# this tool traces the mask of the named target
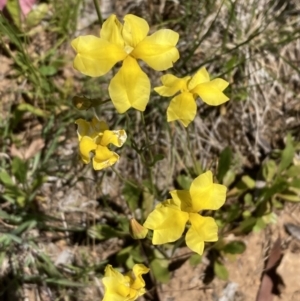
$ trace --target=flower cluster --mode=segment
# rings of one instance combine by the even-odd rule
[[[103,301],[133,301],[145,293],[145,282],[143,278],[142,279],[142,274],[145,274],[149,272],[149,268],[146,267],[142,264],[135,264],[130,272],[124,275],[117,271],[118,270],[113,269],[111,265],[106,265],[105,273],[102,281],[105,288],[105,293]]]
[[[195,97],[199,96],[206,104],[213,106],[219,105],[229,100],[229,98],[222,91],[227,87],[229,83],[219,77],[211,81],[206,68],[201,68],[193,77],[187,76],[183,78],[179,78],[171,74],[167,74],[161,77],[161,79],[163,86],[153,88],[156,92],[163,96],[172,96],[179,92],[181,92],[173,98],[167,110],[167,118],[168,122],[178,120],[186,127],[193,121],[196,115],[197,107],[195,101]]]
[[[132,108],[143,112],[148,104],[151,90],[150,80],[146,73],[139,67],[138,60],[142,61],[157,72],[169,69],[179,58],[179,53],[176,47],[179,37],[178,33],[168,29],[161,29],[148,36],[149,26],[145,19],[129,14],[124,17],[123,25],[114,14],[104,22],[100,31],[100,37],[90,35],[78,37],[72,41],[72,46],[76,52],[74,63],[74,68],[86,75],[96,77],[104,75],[110,71],[118,62],[121,66],[111,80],[108,89],[111,100],[117,111],[121,114]],[[170,191],[171,198],[159,203],[148,216],[143,225],[134,219],[130,220],[130,233],[134,239],[144,239],[148,234],[148,230],[153,230],[152,244],[156,245],[173,242],[179,239],[186,232],[185,237],[186,245],[193,251],[201,255],[204,250],[204,243],[218,241],[218,227],[213,217],[205,216],[202,210],[217,210],[224,204],[226,196],[226,186],[213,183],[213,175],[210,170],[196,177],[192,183],[189,190],[176,190]],[[171,74],[166,74],[161,77],[162,86],[153,88],[159,95],[172,98],[167,110],[167,122],[178,121],[186,127],[195,119],[197,112],[196,98],[199,98],[208,105],[215,106],[223,104],[230,99],[223,92],[230,83],[220,78],[211,79],[204,66],[192,76],[188,76],[181,78]],[[87,165],[92,159],[93,169],[100,170],[111,166],[119,160],[119,155],[108,148],[111,144],[119,148],[125,143],[127,136],[124,130],[110,130],[105,122],[94,117],[90,122],[83,119],[76,120],[79,143],[79,150],[82,161]],[[135,264],[132,271],[124,275],[108,265],[105,270],[105,274],[102,280],[105,288],[105,293],[103,301],[133,301],[145,293],[145,282],[141,275],[148,273],[149,269],[142,264]],[[77,108],[83,110],[99,105],[99,101],[93,101],[83,97],[77,97],[74,102]]]
[[[118,154],[109,150],[107,145],[112,144],[118,147],[120,147],[125,143],[127,136],[125,131],[123,130],[110,131],[106,123],[101,121],[94,117],[90,123],[82,119],[78,119],[75,123],[78,125],[78,130],[77,130],[79,142],[79,149],[81,158],[84,163],[87,164],[90,162],[90,156],[92,151],[94,154],[92,161],[93,163],[93,168],[96,170],[100,170],[107,167],[111,166],[116,163],[119,159]]]
[[[204,249],[204,241],[211,242],[218,240],[218,228],[216,223],[212,217],[205,217],[200,215],[198,211],[207,210],[217,210],[224,204],[226,196],[226,186],[213,183],[213,177],[211,171],[207,172],[198,176],[192,183],[189,191],[183,190],[174,190],[170,192],[172,199],[169,199],[157,205],[154,211],[150,213],[144,224],[145,227],[154,231],[152,240],[153,244],[163,244],[176,241],[181,237],[185,229],[186,223],[189,222],[190,226],[186,234],[186,243],[189,248],[195,252],[201,255]]]

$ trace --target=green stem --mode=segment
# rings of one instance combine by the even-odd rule
[[[114,172],[119,178],[121,180],[126,183],[127,183],[131,186],[135,188],[138,188],[138,186],[134,183],[133,182],[126,179],[113,167],[111,165],[111,168]]]
[[[148,152],[150,159],[151,164],[153,164],[154,160],[150,145],[150,141],[146,126],[146,124],[144,114],[145,113],[141,112],[141,118],[143,126],[143,130],[145,134],[146,142],[146,148]],[[156,197],[157,197],[156,190],[154,185],[153,176],[153,171],[151,166],[147,163],[148,161],[149,160],[145,160],[145,156],[146,155],[142,154],[142,157],[145,165],[148,171],[149,178],[151,187],[151,193]]]
[[[102,26],[103,22],[103,21],[100,8],[99,5],[99,1],[95,0],[93,0],[95,8],[97,13],[98,19],[100,26]]]
[[[146,127],[145,119],[144,114],[145,113],[141,112],[141,117],[143,126],[143,130],[145,134],[146,140],[146,144],[147,148],[151,161],[152,163],[153,161],[153,155],[151,151],[150,145],[150,141],[148,133]]]
[[[194,170],[196,174],[200,174],[201,173],[201,169],[199,172],[198,163],[196,159],[193,150],[192,152],[190,137],[189,132],[187,127],[186,129],[187,143],[187,147],[193,162],[194,168]]]

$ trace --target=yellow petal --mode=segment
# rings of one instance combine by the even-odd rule
[[[127,44],[134,48],[139,43],[147,36],[149,30],[149,26],[147,22],[143,19],[134,15],[130,14],[129,14],[124,17],[124,24],[122,34],[124,39]]]
[[[172,197],[172,199],[168,199],[162,202],[157,204],[155,208],[168,207],[172,208],[176,210],[181,210],[181,200],[177,199],[173,199]]]
[[[79,150],[81,157],[81,158],[85,164],[88,164],[90,161],[90,154],[91,152],[96,150],[97,146],[93,139],[87,136],[83,136],[79,144]]]
[[[101,139],[101,145],[103,146],[107,146],[110,144],[120,147],[125,143],[127,136],[125,131],[124,130],[120,130],[112,131],[106,130],[103,135]]]
[[[124,281],[124,277],[118,270],[114,269],[111,265],[107,265],[105,268],[104,278],[105,277],[114,277],[116,280],[121,282]]]
[[[190,198],[190,192],[185,190],[172,190],[174,191],[170,191],[170,193],[175,204],[179,204],[179,208],[183,211],[188,212],[193,212],[191,196]]]
[[[157,71],[161,71],[173,67],[173,63],[175,63],[179,58],[179,53],[175,45],[177,44],[179,37],[178,33],[168,29],[162,29],[145,38],[144,40],[139,43],[131,53],[132,56],[145,62],[152,68]]]
[[[225,202],[226,198],[226,192],[227,188],[223,185],[213,183],[213,176],[211,171],[207,171],[196,178],[192,183],[190,189],[190,193],[192,201],[192,206],[195,212],[202,210],[216,210],[220,208]]]
[[[198,214],[194,213],[190,213],[189,221],[191,222],[191,226],[186,235],[186,243],[189,248],[200,255],[202,255],[204,248],[204,241],[212,242],[218,240],[218,228],[213,218],[209,217],[204,217]]]
[[[111,15],[103,24],[100,33],[100,37],[105,40],[120,47],[120,48],[124,48],[125,43],[122,37],[121,33],[122,29],[122,25],[116,17],[116,15]]]
[[[154,88],[155,91],[162,96],[166,96],[167,97],[172,96],[178,92],[179,91],[184,92],[182,91],[187,91],[187,83],[190,78],[189,76],[188,76],[184,78],[179,78],[171,74],[167,74],[163,76],[162,75],[161,79],[163,86],[158,87]]]
[[[208,73],[205,67],[200,68],[197,72],[192,78],[188,84],[189,91],[190,90],[194,89],[197,85],[210,81],[210,78]]]
[[[79,119],[74,122],[78,125],[77,133],[80,141],[83,136],[89,136],[90,138],[94,138],[101,133],[102,133],[109,128],[108,127],[107,124],[103,121],[99,121],[97,118],[93,117],[92,121],[89,122],[83,119]]]
[[[144,287],[145,286],[145,282],[142,276],[142,274],[146,274],[147,273],[151,270],[144,265],[142,264],[135,264],[133,267],[133,273],[134,277],[132,278],[133,282],[132,281],[131,288],[137,290],[138,290]]]
[[[93,168],[96,170],[100,170],[111,166],[116,163],[119,159],[119,156],[115,153],[109,150],[107,147],[98,145],[95,151],[95,155],[93,158]]]
[[[77,53],[73,65],[75,69],[86,75],[93,76],[91,77],[101,76],[108,72],[116,63],[125,59],[127,54],[122,48],[117,45],[112,44],[106,40],[90,35],[85,36],[81,36],[73,40],[71,44]]]
[[[221,104],[229,100],[229,98],[218,88],[221,86],[225,86],[220,83],[220,79],[216,79],[209,82],[200,84],[194,88],[191,92],[192,92],[198,95],[202,100],[204,102],[209,105],[214,106],[220,105]]]
[[[175,241],[180,238],[185,228],[186,223],[189,217],[188,213],[177,210],[170,207],[161,207],[156,209],[150,213],[145,222],[144,227],[154,230],[153,235],[152,243],[156,245],[157,244],[162,244]]]
[[[167,110],[167,121],[170,122],[175,120],[179,120],[186,128],[190,123],[192,121],[193,121],[196,115],[197,107],[196,103],[192,94],[188,92],[183,92],[172,99],[169,106]]]
[[[217,79],[214,79],[210,82],[213,83],[215,85],[218,90],[222,91],[226,89],[228,86],[229,84],[230,83],[220,78],[215,78]]]
[[[98,120],[96,117],[93,117],[90,123],[91,125],[91,129],[92,127],[91,131],[98,133],[96,134],[102,133],[106,130],[108,130],[108,124],[107,126],[106,122]]]
[[[125,301],[130,292],[130,287],[125,284],[127,283],[123,283],[118,281],[113,277],[104,277],[102,280],[105,290],[104,297],[102,301]]]
[[[78,125],[77,132],[79,140],[80,141],[84,135],[85,136],[86,136],[88,132],[90,127],[90,123],[87,121],[83,119],[77,119],[74,123]]]
[[[121,68],[113,78],[110,83],[109,88],[109,93],[112,101],[115,107],[119,113],[123,113],[132,107],[140,111],[144,111],[149,100],[150,92],[150,81],[148,77],[140,68],[136,60],[129,56],[125,59]]]

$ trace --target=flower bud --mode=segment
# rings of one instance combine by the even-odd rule
[[[143,239],[147,236],[148,230],[139,223],[136,219],[132,218],[130,221],[129,231],[130,231],[131,236],[135,239]]]

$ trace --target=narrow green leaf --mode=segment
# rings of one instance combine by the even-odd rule
[[[27,162],[18,157],[15,157],[12,162],[12,172],[18,181],[23,184],[26,182],[27,176],[27,170],[28,166]]]
[[[44,111],[39,108],[33,106],[27,103],[23,103],[19,105],[18,104],[17,110],[20,111],[26,111],[31,113],[37,116],[42,117],[46,117],[50,114],[48,112]]]
[[[288,134],[286,141],[286,145],[284,149],[281,154],[281,161],[279,165],[278,172],[280,173],[289,167],[289,166],[293,161],[295,150],[293,145],[293,141],[291,135],[292,134]]]
[[[78,282],[74,282],[66,279],[53,279],[49,278],[51,279],[45,279],[45,282],[49,284],[53,284],[69,287],[83,287],[87,285]]]
[[[285,194],[277,194],[277,198],[278,197],[284,200],[284,201],[293,202],[300,202],[300,198],[299,195]]]
[[[6,7],[16,26],[20,27],[21,13],[20,8],[19,1],[15,0],[14,0],[7,1],[6,6]]]
[[[115,237],[119,237],[123,235],[121,232],[116,230],[110,226],[105,224],[99,224],[94,226],[93,226],[88,229],[88,233],[90,237],[95,238],[100,240],[104,240]]]
[[[225,175],[228,171],[230,168],[232,157],[232,152],[230,148],[228,147],[227,147],[221,152],[219,161],[217,174],[217,178],[220,183],[223,183],[223,180]]]
[[[271,160],[267,160],[267,161],[264,165],[263,163],[262,172],[264,178],[267,182],[271,182],[275,176],[275,175],[277,171],[277,163],[273,160],[269,159]]]

